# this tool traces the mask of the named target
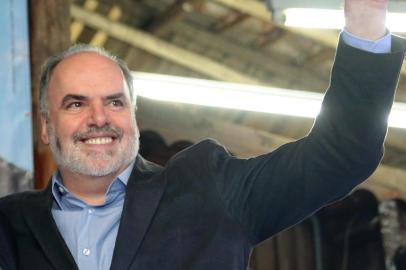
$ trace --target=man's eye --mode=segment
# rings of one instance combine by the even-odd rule
[[[82,103],[80,102],[72,102],[68,104],[66,108],[69,109],[77,109],[81,107],[82,107]]]
[[[125,104],[120,100],[112,100],[111,103],[112,106],[117,107],[121,107]]]

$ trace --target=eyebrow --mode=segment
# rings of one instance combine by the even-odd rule
[[[86,96],[73,94],[68,94],[62,99],[61,106],[65,106],[63,105],[65,104],[70,100],[77,100],[81,101],[89,99]]]
[[[88,100],[88,97],[82,95],[72,94],[68,94],[62,99],[61,106],[62,108],[68,101],[72,100],[76,100],[81,101]],[[107,100],[121,99],[125,97],[124,94],[125,93],[116,93],[118,94],[113,94],[106,97],[104,98]]]
[[[109,100],[124,98],[124,93],[116,93],[118,94],[113,94],[108,96],[104,99]]]

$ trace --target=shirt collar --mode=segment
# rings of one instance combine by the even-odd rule
[[[60,209],[64,210],[66,203],[62,202],[65,198],[70,200],[69,204],[73,204],[78,207],[82,207],[87,204],[82,201],[69,192],[69,190],[63,185],[63,181],[59,171],[56,171],[52,177],[52,194],[55,202]],[[114,179],[108,188],[106,192],[106,205],[119,195],[118,194],[122,192],[123,193],[125,192],[125,188],[127,184],[135,163],[135,159],[123,172]]]

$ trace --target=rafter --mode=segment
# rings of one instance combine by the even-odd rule
[[[162,12],[158,14],[155,16],[144,25],[140,28],[145,31],[157,34],[158,33],[173,20],[176,18],[181,17],[184,12],[183,7],[184,4],[190,4],[198,0],[176,0],[175,2]]]
[[[71,5],[71,15],[77,20],[95,29],[103,31],[111,36],[131,45],[167,60],[168,60],[219,80],[229,81],[252,84],[261,84],[261,82],[244,74],[224,65],[218,63],[212,60],[195,53],[183,49],[143,31],[138,30],[120,23],[110,21],[102,16],[92,12],[87,11],[75,5]]]
[[[102,31],[97,31],[92,38],[92,39],[89,44],[96,46],[102,47],[106,42],[108,38],[108,34],[106,32]],[[122,11],[120,7],[116,5],[113,5],[109,11],[107,17],[109,20],[114,22],[119,21],[122,15]]]
[[[283,63],[280,55],[268,51],[265,58],[263,54],[258,53],[253,50],[240,45],[219,35],[214,34],[197,27],[193,27],[187,24],[180,22],[176,22],[173,27],[179,33],[193,39],[202,44],[207,44],[219,50],[225,50],[229,54],[239,58],[242,62],[253,63],[275,75],[279,78],[283,78],[283,80],[278,80],[274,83],[281,87],[290,87],[294,83],[302,86],[302,89],[310,89],[318,91],[322,91],[326,89],[328,85],[327,79],[323,79],[303,68],[297,68],[291,65]],[[294,82],[292,80],[294,77]]]
[[[270,12],[266,8],[265,3],[261,2],[257,0],[212,0],[224,5],[237,10],[241,12],[245,12],[256,18],[266,21],[271,21],[272,16]],[[330,30],[300,29],[302,28],[290,28],[279,26],[289,31],[315,40],[323,44],[334,48],[337,46],[338,38],[338,33]],[[406,74],[406,65],[404,65],[401,70],[401,74]]]
[[[80,35],[83,32],[84,26],[83,22],[75,21],[71,23],[70,28],[70,37],[71,43],[76,43]],[[97,8],[99,3],[95,0],[86,0],[83,6],[84,8],[85,9],[89,11],[95,11]]]
[[[267,8],[265,3],[257,0],[212,0],[222,4],[228,7],[248,14],[256,18],[266,21],[271,22],[272,18],[272,14]],[[287,28],[280,25],[278,27],[284,28],[285,30],[299,34],[316,40],[328,46],[336,47],[338,39],[338,34],[330,31],[324,31],[310,30],[294,28]]]
[[[262,20],[269,21],[273,18],[272,17],[271,13],[267,10],[265,3],[254,0],[213,0],[231,8],[232,8],[241,12],[246,13],[254,17],[256,17]]]

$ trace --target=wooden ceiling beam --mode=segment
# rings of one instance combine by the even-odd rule
[[[206,31],[197,27],[193,27],[185,23],[179,21],[173,25],[173,29],[179,33],[195,40],[201,44],[206,44],[234,56],[244,62],[250,63],[254,63],[280,78],[284,80],[279,80],[273,83],[279,87],[284,87],[288,88],[292,86],[292,84],[304,86],[300,89],[306,89],[314,91],[324,91],[328,86],[328,78],[324,79],[306,69],[297,67],[284,63],[279,54],[273,53],[268,51],[266,54],[259,53],[252,49],[244,47],[224,37]],[[291,81],[293,77],[295,81]]]
[[[215,79],[240,83],[255,84],[262,84],[262,82],[226,66],[193,52],[183,49],[143,31],[138,30],[117,22],[112,22],[104,17],[93,12],[89,12],[82,8],[75,5],[71,5],[71,14],[73,18],[95,29],[103,31],[109,35],[133,46],[170,61],[209,76]]]
[[[177,0],[162,12],[158,14],[155,16],[144,25],[141,28],[142,30],[153,33],[158,34],[169,24],[174,20],[177,18],[181,18],[184,13],[184,10],[183,5],[187,3],[187,4],[191,4],[192,2],[196,2],[196,0]]]
[[[231,8],[235,9],[241,12],[245,12],[250,15],[257,18],[262,20],[271,22],[272,18],[271,12],[267,10],[265,3],[261,2],[257,0],[211,0],[219,3]],[[338,31],[311,29],[285,27],[280,25],[278,26],[286,30],[305,37],[313,39],[321,43],[326,46],[329,46],[333,48],[336,48],[338,41]],[[406,65],[404,65],[401,70],[401,74],[406,74]]]
[[[84,27],[84,24],[80,22],[76,21],[75,21],[71,23],[70,28],[70,39],[72,44],[76,43],[80,35],[83,31]],[[98,1],[94,0],[86,0],[83,6],[84,8],[85,9],[89,11],[95,11],[97,8],[99,4]]]
[[[220,18],[209,27],[210,30],[217,33],[225,32],[226,30],[231,28],[241,23],[247,19],[248,18],[249,18],[248,14],[239,12],[237,11],[233,11],[235,12],[229,13],[221,18]]]
[[[103,47],[106,42],[108,38],[108,34],[106,32],[98,30],[94,35],[89,43],[90,45],[94,46]],[[111,21],[115,22],[119,21],[122,15],[122,11],[120,7],[117,5],[113,5],[109,11],[107,18]]]
[[[183,17],[185,13],[184,8],[185,10],[185,5],[190,5],[195,2],[199,1],[201,0],[176,0],[176,2],[171,5],[159,14],[155,16],[148,20],[145,24],[140,27],[140,29],[155,35],[155,36],[159,36],[161,33],[165,32],[168,27],[175,21],[177,21]],[[140,61],[140,57],[137,53],[137,48],[132,47],[127,50],[126,56],[125,54],[124,59],[127,63],[129,67],[133,65],[134,62]]]
[[[213,0],[226,6],[247,14],[251,15],[250,16],[258,18],[265,21],[270,21],[272,18],[272,14],[268,11],[265,3],[255,0]]]
[[[246,12],[252,16],[262,20],[271,22],[272,18],[271,12],[267,10],[265,3],[261,2],[257,0],[211,0],[219,3],[231,8],[235,9],[241,12]],[[326,30],[310,29],[287,28],[287,27],[278,26],[288,31],[311,38],[322,43],[324,45],[335,49],[337,45],[338,39],[338,34],[333,31]],[[395,130],[391,129],[388,134],[387,143],[402,150],[406,150],[406,145],[403,132],[393,131]],[[406,74],[406,65],[403,65],[401,72],[402,74]]]
[[[267,8],[265,3],[257,0],[212,0],[230,8],[246,13],[254,17],[264,21],[272,22],[272,14]],[[327,46],[336,47],[338,39],[338,34],[333,31],[320,30],[313,30],[294,28],[287,28],[283,26],[279,25],[278,26],[290,32],[305,36],[305,37],[314,39],[322,43]]]

